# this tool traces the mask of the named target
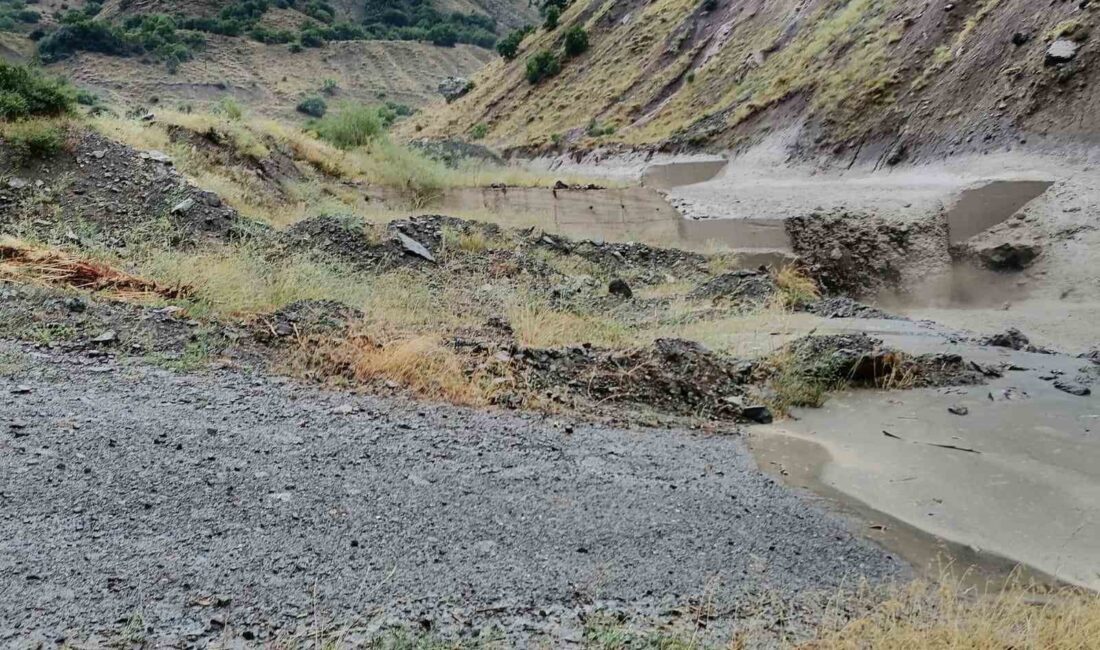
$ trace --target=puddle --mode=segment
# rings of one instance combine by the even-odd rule
[[[825,499],[834,511],[851,518],[861,536],[868,538],[904,559],[922,577],[937,581],[947,575],[961,582],[962,586],[980,590],[1001,585],[1006,577],[1013,575],[1028,583],[1050,587],[1062,586],[1060,581],[1049,575],[992,553],[981,552],[973,547],[949,541],[921,530],[897,518],[873,508],[862,501],[833,487],[823,480],[822,474],[832,460],[828,450],[815,442],[784,433],[772,426],[765,431],[753,430],[750,435],[749,446],[761,469],[791,487],[808,491]]]
[[[1009,219],[1028,203],[1040,196],[1053,185],[1051,181],[995,181],[980,187],[963,191],[954,205],[947,213],[950,243],[959,243]]]
[[[643,185],[650,188],[661,190],[667,190],[678,187],[704,182],[715,178],[729,163],[725,160],[713,160],[709,161],[694,161],[649,165],[642,174]]]

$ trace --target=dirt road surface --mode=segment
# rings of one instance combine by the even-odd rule
[[[145,639],[168,642],[216,637],[271,639],[326,621],[335,627],[405,621],[443,634],[495,625],[514,640],[544,634],[571,639],[584,612],[596,607],[645,616],[676,611],[704,595],[715,602],[773,594],[788,597],[831,592],[862,577],[881,581],[908,573],[899,560],[851,534],[847,524],[758,472],[741,439],[679,431],[619,430],[519,416],[321,391],[282,379],[227,370],[195,375],[178,374],[134,360],[93,359],[0,343],[0,645],[38,638],[108,638],[133,620]]]

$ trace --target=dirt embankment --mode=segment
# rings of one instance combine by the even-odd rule
[[[732,0],[713,5],[680,0],[655,6],[640,2],[600,3],[574,2],[556,30],[528,37],[515,61],[490,63],[474,93],[450,106],[434,109],[408,125],[430,135],[463,133],[475,124],[487,124],[491,143],[530,150],[637,147],[730,149],[791,125],[803,125],[793,149],[806,158],[826,153],[843,159],[892,164],[915,157],[987,151],[1006,146],[1073,146],[1095,139],[1098,77],[1095,3],[1056,2],[1039,11],[1029,0],[973,0],[937,5],[918,0],[837,3],[820,0]],[[532,87],[525,77],[525,61],[532,52],[559,49],[564,32],[576,25],[588,29],[591,46],[579,59],[565,61],[561,74]]]

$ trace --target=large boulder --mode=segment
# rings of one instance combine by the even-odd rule
[[[976,253],[984,266],[993,270],[1014,271],[1023,270],[1032,264],[1042,251],[1041,247],[1033,243],[1025,242],[1010,242],[977,249]]]
[[[1053,42],[1047,50],[1045,61],[1047,65],[1059,65],[1073,60],[1076,56],[1079,49],[1079,44],[1067,39],[1060,39]]]
[[[440,82],[437,88],[438,92],[443,96],[447,103],[451,103],[465,95],[473,89],[473,83],[464,78],[452,76],[446,78]]]

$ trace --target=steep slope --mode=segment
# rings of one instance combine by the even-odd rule
[[[161,65],[149,65],[136,58],[118,58],[84,52],[49,67],[65,75],[76,83],[122,105],[189,105],[198,108],[230,95],[256,112],[267,115],[291,117],[302,98],[317,93],[325,79],[336,81],[337,89],[329,100],[334,106],[346,100],[370,103],[392,101],[416,107],[435,99],[439,82],[450,75],[465,76],[475,74],[492,55],[485,49],[467,45],[445,48],[423,43],[400,41],[352,41],[328,43],[324,48],[292,53],[283,45],[265,44],[243,39],[211,36],[193,60],[182,63],[174,74]]]
[[[544,149],[563,143],[582,149],[610,142],[634,146],[729,148],[777,127],[803,125],[795,145],[840,153],[850,146],[868,156],[922,148],[940,151],[973,149],[1033,134],[1071,140],[1094,137],[1100,129],[1099,39],[1088,34],[1100,14],[1095,3],[1061,1],[1037,3],[1032,0],[964,0],[948,4],[920,0],[577,0],[564,14],[557,30],[529,35],[514,62],[498,61],[483,71],[476,91],[453,105],[429,112],[407,127],[429,135],[453,135],[485,123],[488,141],[502,146]],[[585,54],[563,62],[562,73],[534,86],[525,77],[525,65],[533,53],[543,50],[561,52],[565,32],[576,25],[587,29],[591,46]],[[1058,39],[1070,40],[1076,50],[1070,60],[1051,61],[1047,49]]]

